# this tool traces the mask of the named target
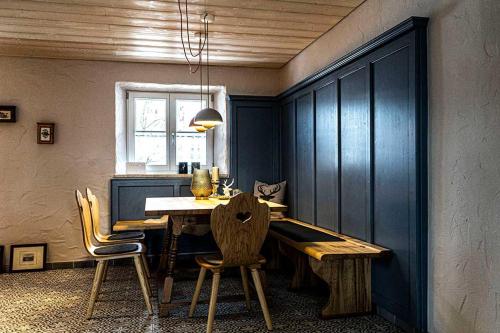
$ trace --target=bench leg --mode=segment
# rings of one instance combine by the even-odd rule
[[[288,287],[289,290],[298,290],[307,287],[311,287],[315,285],[315,277],[309,266],[308,261],[309,256],[302,253],[287,245],[282,242],[279,242],[279,248],[280,252],[284,254],[285,257],[292,261],[294,268],[294,272],[292,278]]]
[[[313,271],[323,280],[328,284],[330,292],[328,303],[324,307],[321,312],[321,317],[325,319],[355,314],[363,314],[371,312],[371,259],[367,258],[348,259],[329,261],[319,261],[313,258],[309,258],[309,263]]]
[[[266,265],[266,270],[270,271],[273,270],[278,270],[282,268],[281,254],[279,248],[279,241],[272,237],[268,236],[264,244],[263,251],[262,251],[267,260]]]

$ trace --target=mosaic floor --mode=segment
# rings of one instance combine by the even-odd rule
[[[44,332],[107,332],[169,332],[196,333],[205,332],[206,327],[207,305],[200,303],[193,318],[188,320],[186,307],[177,309],[167,318],[160,318],[156,315],[148,318],[138,282],[132,267],[110,267],[107,280],[104,284],[91,321],[84,319],[87,302],[90,292],[94,270],[89,268],[83,269],[52,270],[43,272],[6,274],[0,275],[0,333],[28,332],[33,333]],[[296,332],[391,333],[401,332],[385,320],[377,316],[368,316],[329,320],[325,321],[318,319],[318,313],[324,300],[322,296],[308,292],[293,293],[286,290],[287,281],[284,276],[270,275],[268,294],[270,301],[270,309],[275,332]],[[218,303],[213,333],[260,332],[267,332],[257,301],[253,301],[252,311],[248,312],[243,303]],[[241,286],[238,277],[226,277],[221,278],[220,295],[241,294]],[[195,281],[184,280],[176,284],[174,298],[181,294],[190,295],[194,289]],[[207,275],[201,299],[207,298],[211,282]]]

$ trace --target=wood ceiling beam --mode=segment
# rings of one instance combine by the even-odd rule
[[[164,3],[168,10],[147,10],[127,9],[115,7],[108,7],[85,5],[85,2],[77,0],[0,0],[0,8],[33,11],[43,11],[79,14],[85,13],[100,16],[114,16],[136,18],[165,19],[168,17],[172,19],[179,19],[178,7],[176,3]],[[343,15],[307,14],[287,12],[278,12],[262,10],[243,9],[234,7],[213,7],[208,10],[217,17],[225,17],[248,18],[264,20],[286,21],[297,22],[327,24],[331,26],[344,17]],[[200,15],[205,12],[204,6],[195,6],[191,5],[189,8],[191,13]],[[199,22],[199,15],[197,19]]]
[[[312,6],[311,3],[298,1],[296,2],[290,2],[279,0],[211,0],[207,1],[203,0],[188,0],[188,10],[196,12],[200,14],[205,12],[205,7],[210,13],[212,9],[236,8],[239,9],[248,9],[262,11],[284,12],[304,14],[313,14],[333,16],[347,16],[354,7],[349,1],[331,1],[327,0],[322,3],[317,3]],[[101,7],[106,7],[126,9],[134,9],[160,11],[178,11],[178,0],[172,0],[149,1],[141,0],[87,0],[83,1],[79,0],[32,0],[36,1],[66,4],[87,5]],[[185,10],[185,0],[181,0],[182,11]]]
[[[182,47],[166,47],[140,46],[136,46],[115,44],[111,44],[71,42],[49,41],[43,40],[7,38],[0,37],[0,45],[17,45],[24,46],[47,47],[51,47],[59,49],[69,49],[102,50],[132,52],[155,53],[163,54],[171,56],[173,58],[184,58]],[[258,53],[247,51],[214,50],[214,51],[210,53],[210,59],[216,61],[222,59],[232,58],[237,59],[241,57],[244,58],[258,58],[275,59],[278,61],[286,61],[290,59],[292,55],[272,53]]]
[[[0,31],[0,38],[43,42],[80,43],[84,44],[89,43],[108,45],[135,46],[139,46],[165,48],[176,49],[180,52],[183,52],[182,43],[169,41],[155,41],[139,39],[127,39],[119,38],[79,36],[58,35],[33,33],[5,32]],[[210,50],[215,52],[224,51],[228,51],[259,54],[264,53],[284,55],[294,56],[300,49],[293,49],[269,47],[241,46],[237,46],[225,43],[221,44],[210,43]]]
[[[112,25],[108,25],[105,30],[85,24],[76,24],[58,21],[56,25],[46,26],[46,22],[41,20],[25,22],[21,25],[18,19],[7,19],[5,18],[0,21],[0,31],[11,32],[28,32],[64,35],[105,37],[126,38],[156,40],[160,40],[181,41],[180,31],[151,28],[136,28]],[[302,48],[314,39],[305,38],[282,36],[256,35],[248,34],[221,33],[211,33],[211,43],[217,41],[220,43],[228,42],[237,45],[252,45],[273,47],[281,45],[286,48]]]
[[[185,58],[171,57],[168,55],[153,54],[147,55],[135,52],[124,52],[118,51],[75,49],[62,49],[46,47],[16,46],[18,45],[0,45],[0,55],[11,56],[46,58],[65,59],[94,60],[122,61],[139,62],[168,63],[186,64]],[[282,66],[282,62],[271,62],[275,59],[255,58],[240,58],[236,59],[220,59],[217,65],[230,66],[244,66],[253,67],[278,68]]]
[[[355,8],[362,4],[365,0],[279,0],[279,1],[292,3],[302,3],[310,5],[333,5],[347,7]]]
[[[16,18],[30,20],[45,20],[45,24],[50,24],[50,22],[85,23],[91,24],[98,28],[104,28],[109,25],[117,25],[127,27],[154,28],[173,30],[180,30],[181,26],[179,21],[172,21],[152,19],[113,17],[115,16],[98,16],[83,14],[72,14],[47,12],[23,11],[8,9],[0,9],[0,16],[1,20]],[[210,32],[221,32],[244,33],[283,36],[293,36],[311,38],[317,38],[322,32],[306,30],[286,29],[282,28],[278,29],[267,27],[244,26],[241,22],[235,25],[229,24],[215,24],[210,26]],[[199,24],[191,25],[191,31],[195,31],[199,30]],[[22,21],[18,21],[22,25]]]

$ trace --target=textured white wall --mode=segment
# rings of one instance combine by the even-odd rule
[[[109,181],[115,169],[115,83],[119,81],[197,84],[199,75],[189,75],[187,66],[32,59],[0,57],[0,105],[11,104],[18,106],[18,122],[13,124],[0,124],[0,244],[4,245],[24,243],[45,242],[49,243],[49,262],[71,261],[86,258],[82,242],[80,225],[73,192],[77,188],[83,190],[87,186],[93,188],[102,201],[102,217],[108,219]],[[276,70],[212,67],[211,83],[226,86],[229,94],[276,95],[278,86]],[[56,143],[52,145],[36,145],[36,121],[56,122]]]
[[[368,0],[328,33],[310,46],[282,69],[281,91],[411,16],[430,16],[429,35],[429,88],[430,134],[429,139],[430,155],[429,282],[429,331],[446,333],[475,332],[491,333],[500,331],[500,18],[500,0]]]

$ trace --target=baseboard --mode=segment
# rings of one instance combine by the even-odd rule
[[[51,263],[46,263],[46,270],[66,269],[83,268],[91,268],[96,267],[96,260],[83,260],[81,261],[55,262]],[[133,265],[133,262],[129,259],[118,259],[114,260],[110,260],[109,265],[116,266],[124,266]],[[9,273],[9,267],[5,265],[0,273]]]
[[[85,268],[91,268],[96,267],[96,260],[87,260],[74,261],[58,262],[52,262],[46,264],[46,270],[64,269]],[[178,262],[190,261],[194,261],[194,256],[199,255],[210,254],[214,252],[198,252],[194,253],[179,253],[177,257]],[[132,260],[128,259],[115,259],[110,261],[109,265],[116,266],[126,266],[133,265]],[[148,255],[148,261],[150,264],[158,261],[160,256],[154,255]],[[4,266],[0,273],[8,273],[9,268],[8,266]]]
[[[375,309],[375,313],[380,316],[402,329],[406,332],[411,333],[423,333],[425,332],[418,329],[417,329],[400,318],[382,307],[378,306],[374,304]]]

